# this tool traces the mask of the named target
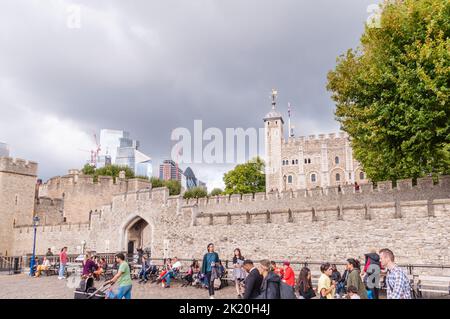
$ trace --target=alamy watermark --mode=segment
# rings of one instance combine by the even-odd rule
[[[178,142],[172,147],[171,154],[171,158],[179,163],[189,164],[193,163],[222,164],[226,163],[231,164],[238,162],[244,162],[256,156],[262,156],[263,154],[265,139],[265,128],[226,128],[225,131],[215,127],[211,127],[203,130],[203,120],[194,120],[194,128],[192,133],[188,128],[180,127],[173,130],[171,134],[171,140]]]

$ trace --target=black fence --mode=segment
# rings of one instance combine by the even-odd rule
[[[15,274],[19,274],[22,272],[23,266],[23,257],[4,257],[0,256],[0,273],[6,273],[10,275]]]
[[[29,268],[29,265],[31,256],[29,255],[25,257],[20,256],[0,257],[0,272],[5,272],[9,274],[14,274],[21,273],[25,268]],[[450,271],[450,265],[415,264],[399,264],[399,266],[406,270],[409,275],[418,275],[425,271],[428,273],[441,273],[445,270]],[[320,271],[321,262],[313,261],[296,261],[294,260],[289,262],[291,266],[297,273],[303,267],[307,267],[314,272]],[[108,264],[115,264],[115,253],[96,253],[94,254],[101,258],[105,258]],[[37,255],[40,263],[46,256],[52,264],[59,264],[59,256],[51,256]],[[137,256],[136,254],[132,255],[126,254],[127,260],[131,265],[138,263]],[[222,259],[223,266],[227,269],[233,269],[232,259]],[[156,263],[155,264],[160,265],[164,265],[165,258],[149,258]],[[186,268],[192,263],[194,259],[185,259],[179,258]],[[342,271],[346,264],[345,262],[329,262],[336,265]],[[68,255],[68,262],[76,262],[76,258],[80,255],[72,255]],[[273,260],[280,266],[282,266],[283,260]],[[202,261],[202,257],[196,259],[201,265]],[[257,263],[261,260],[252,260]]]

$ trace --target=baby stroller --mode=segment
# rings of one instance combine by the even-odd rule
[[[79,288],[76,288],[75,292],[74,293],[74,299],[105,299],[106,297],[106,290],[112,285],[109,283],[103,285],[98,289],[94,287],[94,278],[90,277],[81,280]]]

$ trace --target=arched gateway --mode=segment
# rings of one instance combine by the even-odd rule
[[[122,224],[120,228],[120,246],[121,250],[129,254],[133,254],[137,248],[141,248],[145,250],[152,251],[153,237],[153,231],[154,227],[153,223],[149,220],[137,214],[130,214],[125,220]]]

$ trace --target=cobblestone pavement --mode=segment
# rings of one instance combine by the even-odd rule
[[[0,275],[0,299],[73,299],[76,283],[69,281],[70,277],[66,280],[58,280],[57,276],[43,276],[39,278],[32,278],[25,274],[18,275]],[[144,285],[140,284],[135,280],[133,280],[132,299],[139,299],[208,299],[208,290],[191,287],[181,287],[181,284],[175,283],[168,289],[163,288],[159,285],[148,283]],[[234,286],[228,286],[216,292],[215,299],[223,299],[228,298],[235,299],[236,297]],[[103,282],[94,282],[97,288],[101,286]]]

